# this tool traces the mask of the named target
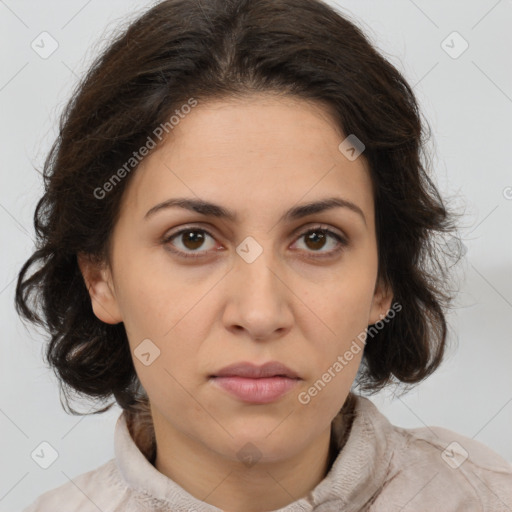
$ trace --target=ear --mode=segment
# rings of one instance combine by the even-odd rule
[[[369,317],[368,325],[374,324],[386,316],[391,306],[393,299],[393,292],[390,286],[386,284],[380,278],[376,284]]]
[[[81,254],[77,255],[78,264],[91,299],[93,311],[97,318],[107,324],[116,324],[122,322],[122,319],[114,289],[112,277],[109,267],[103,262],[94,261],[89,255]]]

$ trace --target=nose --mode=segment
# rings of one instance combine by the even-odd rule
[[[229,296],[224,313],[223,320],[226,328],[233,331],[239,336],[242,330],[250,339],[259,341],[268,340],[283,336],[290,330],[293,323],[293,305],[291,301],[294,295],[286,278],[285,272],[278,266],[269,249],[261,251],[255,258],[237,258],[229,277]]]

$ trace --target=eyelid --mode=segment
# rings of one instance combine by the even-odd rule
[[[341,229],[332,226],[325,223],[319,222],[308,222],[305,226],[303,225],[297,228],[292,232],[291,236],[296,237],[296,236],[306,234],[308,231],[317,229],[331,232],[348,241],[348,238]]]

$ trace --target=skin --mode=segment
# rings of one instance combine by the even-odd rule
[[[382,318],[391,306],[392,294],[377,278],[378,263],[371,178],[364,155],[351,162],[337,148],[345,136],[322,105],[295,98],[260,93],[246,98],[200,103],[174,128],[169,137],[140,164],[124,193],[119,219],[113,231],[110,264],[97,265],[81,254],[78,261],[89,290],[95,315],[106,324],[125,323],[136,371],[150,399],[157,443],[156,468],[196,497],[229,512],[275,510],[307,495],[326,475],[331,422],[346,400],[361,361],[362,350],[307,404],[299,403],[298,394],[309,389],[366,328]],[[263,405],[243,402],[213,385],[207,376],[234,362],[249,361],[258,364],[277,359],[298,373],[301,378],[296,387],[273,403]],[[159,203],[178,196],[208,200],[238,213],[236,223],[177,208],[163,209],[145,221],[146,212]],[[335,208],[292,221],[278,222],[284,212],[295,205],[335,196],[354,202],[363,212],[366,220],[348,208]],[[321,225],[345,237],[349,244],[343,247],[331,236],[315,245],[304,233]],[[147,338],[160,350],[160,355],[147,367],[132,352]],[[235,250],[250,235],[264,251],[249,264]],[[201,243],[182,234],[167,243],[161,240],[184,227],[209,230]],[[257,448],[259,460],[250,467],[236,454],[249,442]],[[170,252],[169,247],[191,254],[202,252],[202,258],[186,259]]]

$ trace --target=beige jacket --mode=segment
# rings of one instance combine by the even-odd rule
[[[274,512],[491,512],[512,512],[512,466],[489,448],[479,442],[439,427],[408,429],[393,426],[368,398],[357,397],[353,423],[346,441],[325,478],[306,496]],[[161,473],[147,460],[130,435],[123,412],[117,422],[114,435],[115,457],[103,465],[43,494],[23,512],[126,512],[153,511],[194,512],[222,512],[221,510],[194,497],[173,481]],[[335,427],[338,416],[333,423],[333,436],[337,443],[341,438]]]

